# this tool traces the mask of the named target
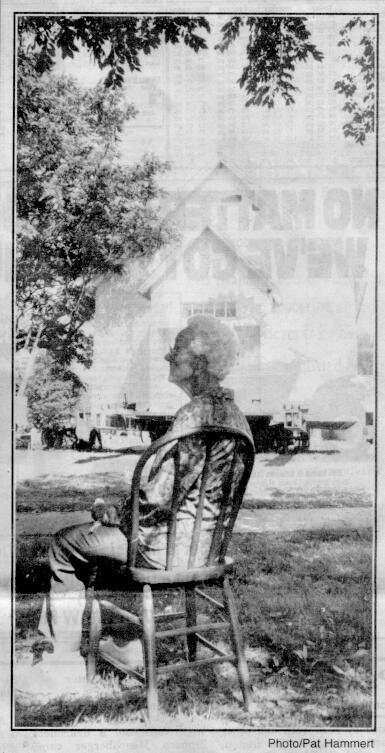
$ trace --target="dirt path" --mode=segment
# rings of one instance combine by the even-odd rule
[[[287,509],[271,510],[267,509],[251,510],[240,510],[234,532],[277,532],[326,528],[330,529],[371,527],[373,523],[373,510],[368,507],[360,507],[356,508]],[[23,535],[39,534],[44,535],[51,534],[61,528],[75,524],[90,521],[90,513],[86,512],[70,512],[66,513],[48,512],[37,514],[21,514],[17,516],[17,535]]]
[[[369,527],[373,525],[373,513],[371,508],[367,507],[352,508],[282,509],[273,510],[263,509],[252,511],[248,510],[240,511],[234,531],[243,532],[277,532],[326,528],[328,529]]]

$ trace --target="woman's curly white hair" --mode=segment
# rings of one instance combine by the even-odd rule
[[[213,316],[197,314],[188,319],[187,325],[187,329],[191,334],[191,340],[188,347],[191,353],[197,356],[204,355],[207,361],[207,368],[210,374],[214,375],[220,380],[224,379],[228,374],[235,363],[238,353],[238,344],[237,337],[231,329]]]

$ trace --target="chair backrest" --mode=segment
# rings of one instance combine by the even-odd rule
[[[189,549],[186,567],[191,568],[195,566],[204,517],[206,502],[214,499],[215,504],[210,506],[210,515],[214,515],[210,523],[210,539],[204,564],[208,566],[217,563],[223,562],[242,500],[254,463],[254,447],[249,437],[241,431],[230,427],[206,425],[178,433],[170,432],[152,444],[141,456],[134,471],[131,490],[131,501],[129,513],[130,565],[134,567],[137,553],[140,509],[140,493],[142,473],[150,458],[163,448],[167,451],[166,445],[170,445],[170,450],[166,455],[173,458],[175,471],[172,495],[166,516],[167,536],[166,569],[175,569],[175,555],[178,532],[178,514],[188,494],[183,488],[183,474],[180,470],[181,453],[188,451],[190,439],[201,440],[197,443],[202,449],[202,456],[198,465],[197,477],[193,479],[195,514],[190,530],[189,542],[185,544]]]

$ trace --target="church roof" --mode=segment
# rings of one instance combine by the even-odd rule
[[[179,187],[178,191],[173,196],[172,192],[167,195],[163,204],[163,209],[162,213],[164,221],[172,219],[184,205],[188,203],[191,198],[197,194],[199,194],[215,175],[218,170],[222,170],[233,178],[234,182],[242,189],[250,202],[252,202],[253,210],[260,212],[270,211],[270,203],[272,199],[265,195],[261,188],[260,182],[255,183],[255,179],[259,176],[254,173],[254,182],[250,178],[250,172],[247,177],[245,170],[233,165],[231,161],[226,157],[226,159],[219,158],[210,169],[200,170],[189,174],[188,179],[184,185]],[[291,212],[280,203],[279,212],[282,221],[290,228],[292,225],[293,218]],[[267,192],[273,194],[275,190],[271,190]]]
[[[207,169],[196,171],[192,174],[190,173],[184,185],[179,187],[175,200],[175,196],[169,195],[169,200],[165,202],[165,216],[168,217],[174,214],[195,194],[200,192],[205,184],[208,183],[218,170],[223,170],[233,177],[234,181],[239,184],[251,199],[254,194],[254,188],[251,182],[239,168],[235,166],[227,159],[219,158],[209,170]],[[193,183],[193,188],[190,187]]]
[[[227,237],[217,231],[206,225],[196,237],[184,244],[184,246],[174,245],[162,259],[147,271],[146,277],[138,287],[138,292],[144,296],[149,298],[151,294],[151,290],[157,283],[168,271],[177,260],[179,256],[186,248],[190,246],[203,236],[209,234],[218,240],[227,248],[248,268],[252,270],[257,280],[258,286],[266,295],[271,295],[273,299],[277,304],[280,300],[278,290],[272,281],[256,262],[251,257],[247,255]]]

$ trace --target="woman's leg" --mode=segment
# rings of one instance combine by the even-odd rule
[[[110,528],[87,523],[62,530],[54,536],[49,552],[49,562],[51,570],[51,584],[50,593],[43,605],[39,626],[39,630],[49,642],[43,647],[49,649],[43,653],[38,644],[35,655],[34,666],[25,667],[16,665],[15,670],[16,689],[33,695],[54,696],[78,691],[84,692],[86,678],[85,663],[80,654],[83,615],[85,604],[85,588],[95,565],[114,562],[119,566],[127,562],[127,540],[118,527]]]
[[[97,565],[103,565],[103,560],[119,566],[127,562],[127,539],[118,527],[96,526],[87,523],[65,529],[56,534],[51,544],[49,552],[49,561],[51,572],[51,584],[50,593],[43,607],[39,624],[39,631],[48,639],[52,640],[55,652],[79,651],[81,642],[83,613],[85,605],[85,590],[93,569]]]

